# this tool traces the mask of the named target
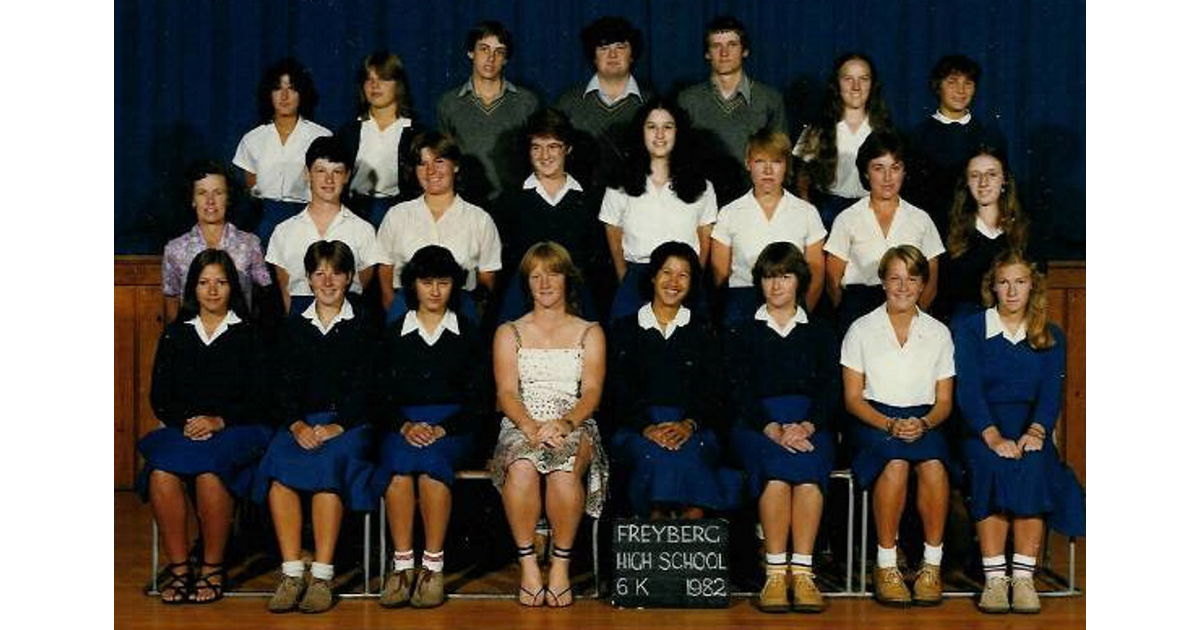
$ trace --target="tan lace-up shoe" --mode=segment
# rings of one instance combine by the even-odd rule
[[[992,614],[1001,614],[1010,612],[1009,595],[1009,578],[1005,576],[998,576],[987,579],[977,606],[981,612]]]
[[[444,577],[442,571],[434,571],[423,567],[418,575],[411,599],[411,606],[418,608],[432,608],[440,605],[445,602],[444,591]]]
[[[792,597],[791,609],[798,612],[809,613],[818,613],[823,611],[826,605],[823,596],[815,584],[813,573],[806,571],[793,571],[789,577],[789,584]]]
[[[411,568],[392,572],[388,577],[380,596],[380,605],[387,608],[395,608],[404,606],[408,604],[412,593],[415,576],[415,570]]]
[[[1012,611],[1016,613],[1027,614],[1036,614],[1040,612],[1040,602],[1034,582],[1032,577],[1012,578]]]
[[[309,585],[304,594],[298,606],[299,610],[304,613],[321,613],[326,611],[333,607],[334,603],[334,598],[331,586],[328,580],[314,578]]]
[[[268,610],[273,613],[284,613],[295,609],[304,593],[305,589],[305,582],[303,576],[290,577],[285,575],[268,603]]]
[[[888,567],[884,568],[876,567],[874,571],[874,596],[879,603],[891,606],[906,606],[912,602],[912,596],[908,588],[905,584],[902,575],[897,567]]]
[[[774,613],[787,612],[789,608],[787,577],[785,571],[768,571],[764,585],[759,595],[758,604],[759,609],[765,612]]]
[[[914,581],[913,588],[913,604],[923,606],[934,606],[940,604],[942,600],[942,584],[939,566],[923,563]]]

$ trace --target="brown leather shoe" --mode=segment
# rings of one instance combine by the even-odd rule
[[[788,590],[786,571],[768,571],[764,585],[760,593],[757,604],[761,611],[771,613],[780,613],[789,611]]]
[[[1004,614],[1010,612],[1009,593],[1009,578],[1003,575],[987,579],[977,606],[981,612],[992,614]]]
[[[888,567],[884,568],[876,567],[874,571],[874,597],[879,603],[890,606],[908,606],[912,601],[912,596],[904,581],[903,576],[897,567]]]
[[[329,580],[313,578],[297,608],[304,613],[321,613],[327,611],[334,606],[335,600]]]
[[[824,598],[815,583],[813,573],[806,571],[797,571],[793,570],[789,577],[789,584],[792,597],[791,609],[796,612],[811,613],[818,613],[824,611],[826,604]]]
[[[939,566],[923,563],[913,583],[913,604],[921,606],[934,606],[940,604],[942,600],[942,584]]]
[[[288,612],[296,608],[305,591],[305,581],[303,576],[290,577],[285,575],[268,603],[268,610],[273,613],[279,613]]]
[[[416,608],[430,608],[438,606],[444,603],[444,577],[442,571],[435,571],[422,567],[417,577],[410,604]]]
[[[1040,602],[1034,582],[1031,577],[1012,578],[1012,610],[1014,613],[1027,614],[1036,614],[1040,612]]]
[[[405,606],[410,602],[416,573],[414,569],[410,568],[399,571],[393,571],[387,578],[381,592],[379,601],[380,605],[386,608],[396,608]]]

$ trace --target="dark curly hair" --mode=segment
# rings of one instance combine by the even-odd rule
[[[646,177],[650,172],[650,156],[643,137],[646,121],[652,112],[660,109],[668,112],[673,117],[676,127],[676,141],[670,156],[670,185],[677,196],[686,203],[694,203],[705,190],[706,184],[699,153],[693,146],[695,142],[690,116],[675,101],[656,97],[644,104],[638,112],[629,129],[629,158],[626,165],[623,189],[628,195],[635,197],[642,195],[646,189]]]
[[[274,119],[274,108],[270,94],[279,87],[282,77],[288,76],[292,87],[298,92],[300,99],[298,111],[300,116],[311,120],[319,99],[315,84],[308,70],[296,59],[289,57],[276,62],[266,69],[257,87],[257,95],[259,120],[263,124],[271,123]]]

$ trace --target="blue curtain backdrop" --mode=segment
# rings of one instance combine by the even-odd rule
[[[929,115],[937,104],[927,87],[928,70],[941,55],[960,51],[981,62],[984,72],[973,111],[997,125],[1008,139],[1010,158],[1021,185],[1023,202],[1052,240],[1051,255],[1058,258],[1084,258],[1085,16],[1083,0],[1016,0],[998,3],[957,0],[434,0],[430,1],[344,0],[123,0],[116,3],[115,253],[155,253],[194,222],[180,170],[199,156],[230,162],[239,138],[257,123],[254,91],[261,72],[275,59],[292,55],[311,68],[320,96],[314,119],[332,130],[352,117],[356,102],[355,69],[367,53],[383,47],[400,54],[409,74],[419,118],[432,123],[437,96],[464,81],[470,71],[463,44],[467,30],[480,19],[500,19],[515,35],[515,50],[506,75],[552,102],[565,87],[590,77],[592,70],[579,45],[578,30],[601,14],[623,15],[643,31],[646,46],[634,74],[666,93],[708,76],[702,53],[702,26],[716,14],[731,13],[746,23],[753,43],[747,73],[782,90],[787,98],[793,138],[817,113],[823,80],[834,58],[846,50],[861,50],[874,58],[896,123],[907,129]]]

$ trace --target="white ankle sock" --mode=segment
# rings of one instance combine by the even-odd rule
[[[943,553],[943,545],[932,546],[925,542],[924,546],[923,561],[928,564],[935,566],[940,566]]]
[[[877,546],[877,555],[876,566],[879,568],[893,568],[897,566],[897,552],[896,547],[886,549],[881,546]]]
[[[764,554],[765,556],[766,569],[769,574],[773,572],[782,572],[786,571],[787,565],[787,554],[785,552],[776,554],[768,553]]]
[[[311,572],[314,578],[325,580],[332,580],[334,576],[334,565],[322,563],[313,562],[311,566]]]
[[[398,550],[394,551],[393,556],[394,568],[394,572],[400,572],[409,569],[413,569],[415,565],[414,551],[411,549],[402,551]]]
[[[303,560],[297,560],[293,561],[284,561],[281,566],[283,575],[290,577],[302,577],[304,570],[304,564]]]
[[[798,569],[812,574],[812,554],[807,554],[792,553],[790,557],[790,563],[793,571],[798,570]]]
[[[1023,577],[1032,578],[1036,568],[1036,559],[1033,557],[1014,553],[1012,559],[1013,571],[1012,569],[1013,578]]]
[[[431,552],[427,550],[423,552],[422,566],[434,572],[442,572],[444,565],[444,551]]]
[[[985,579],[989,579],[997,577],[1004,577],[1006,573],[1007,565],[1005,557],[1002,555],[995,556],[982,556],[982,566]]]

